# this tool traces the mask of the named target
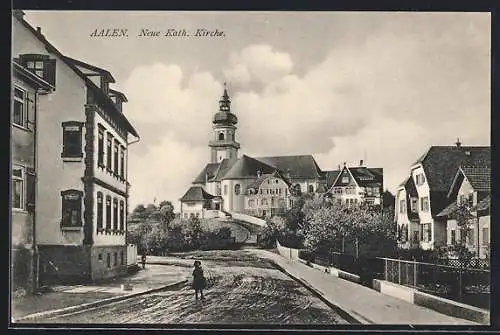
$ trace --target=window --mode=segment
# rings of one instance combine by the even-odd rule
[[[19,209],[24,209],[25,187],[25,172],[24,167],[20,166],[13,166],[12,169],[12,208]]]
[[[15,124],[26,128],[27,110],[26,91],[18,87],[14,87],[14,101],[12,121]]]
[[[109,231],[111,230],[111,198],[108,194],[108,196],[106,196],[106,230]]]
[[[420,198],[420,210],[424,212],[428,212],[429,210],[429,198],[427,197],[424,197]]]
[[[124,265],[124,255],[123,251],[120,251],[120,260],[121,260],[120,264],[123,265]]]
[[[411,206],[411,211],[414,212],[418,212],[418,199],[412,197],[411,200],[410,204]]]
[[[418,243],[420,238],[419,235],[419,231],[413,231],[413,243]]]
[[[120,157],[120,176],[123,180],[125,178],[125,174],[124,172],[125,166],[124,162],[125,163],[124,157],[125,155],[125,147],[121,146]]]
[[[425,177],[423,173],[416,175],[416,183],[417,185],[421,185],[425,183]]]
[[[107,150],[106,148],[107,154],[107,169],[108,171],[112,171],[112,144],[113,136],[109,133],[107,133]]]
[[[107,268],[111,268],[111,257],[110,253],[107,253]]]
[[[488,245],[489,243],[489,229],[487,227],[483,227],[485,228],[482,228],[482,245]]]
[[[227,195],[228,191],[227,189],[227,185],[224,185],[223,190],[224,188],[224,195]]]
[[[97,230],[98,232],[102,230],[103,228],[103,196],[102,192],[97,192]]]
[[[79,158],[83,157],[82,144],[82,131],[83,123],[75,121],[69,121],[67,122],[63,122],[62,126],[63,128],[63,151],[60,157],[67,158]]]
[[[422,225],[423,231],[422,233],[423,235],[424,242],[430,242],[432,239],[432,233],[431,224],[429,223]]]
[[[117,266],[118,262],[117,252],[114,252],[114,260],[113,265],[116,266]]]
[[[372,196],[372,188],[371,187],[367,187],[366,190],[367,196]]]
[[[83,192],[78,190],[67,190],[61,192],[62,200],[62,227],[80,227],[82,224],[82,217],[81,219],[82,208],[81,199],[82,201]]]
[[[119,173],[119,143],[115,138],[114,145],[114,173],[117,177]]]
[[[249,209],[250,208],[256,207],[255,206],[255,201],[252,199],[251,198],[248,202]]]
[[[405,206],[406,208],[405,203],[407,201],[403,200],[400,200],[399,212],[402,214],[405,213],[406,209]]]
[[[342,183],[345,184],[349,183],[349,177],[347,176],[343,176],[342,179]]]
[[[104,128],[100,125],[98,125],[98,166],[100,167],[104,167]]]
[[[275,205],[275,198],[271,198],[271,207],[274,207]]]
[[[308,187],[308,191],[309,193],[313,193],[314,191],[314,186],[313,185],[309,185]]]
[[[262,199],[261,202],[262,207],[263,206],[267,206],[268,204],[268,203],[267,199]]]
[[[113,200],[113,229],[114,231],[118,230],[118,201],[115,197]]]
[[[456,230],[451,230],[450,233],[450,241],[452,245],[455,245],[456,243]]]
[[[235,195],[239,195],[241,190],[241,186],[240,184],[236,184],[234,188]]]
[[[25,54],[20,56],[20,63],[33,73],[42,78],[49,83],[55,86],[55,81],[56,59],[49,59],[49,55],[33,54]]]
[[[124,230],[124,221],[125,215],[124,202],[122,201],[120,201],[120,226],[119,230],[123,232]]]
[[[220,140],[224,140],[224,133],[220,132],[222,133],[219,133],[218,138]]]
[[[103,257],[102,258],[102,253],[99,253],[98,256],[98,261],[102,261]]]

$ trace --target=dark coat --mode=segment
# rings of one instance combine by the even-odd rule
[[[203,269],[200,267],[196,268],[195,268],[193,272],[193,288],[197,290],[206,288],[206,279],[204,276]]]

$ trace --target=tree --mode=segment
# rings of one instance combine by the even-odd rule
[[[175,218],[174,207],[170,201],[162,201],[160,204],[160,211],[159,209],[160,215],[160,219],[165,228],[167,228],[171,221]]]

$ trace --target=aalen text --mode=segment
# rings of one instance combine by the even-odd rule
[[[225,37],[225,32],[219,29],[196,28],[191,30],[182,28],[180,29],[173,28],[163,29],[159,29],[141,28],[136,35],[138,37],[145,38],[149,37],[154,38],[169,37],[173,38],[180,37]],[[116,28],[96,28],[90,33],[90,37],[105,38],[118,38],[129,37],[129,30],[124,28]]]

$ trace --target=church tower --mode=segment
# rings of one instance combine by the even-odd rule
[[[237,116],[231,113],[230,106],[231,102],[227,90],[226,83],[224,83],[224,91],[220,101],[219,99],[219,111],[214,116],[212,121],[214,133],[213,138],[209,143],[210,151],[210,163],[219,163],[224,159],[228,159],[233,160],[237,159],[238,151],[240,144],[235,139],[236,126],[237,122]]]

